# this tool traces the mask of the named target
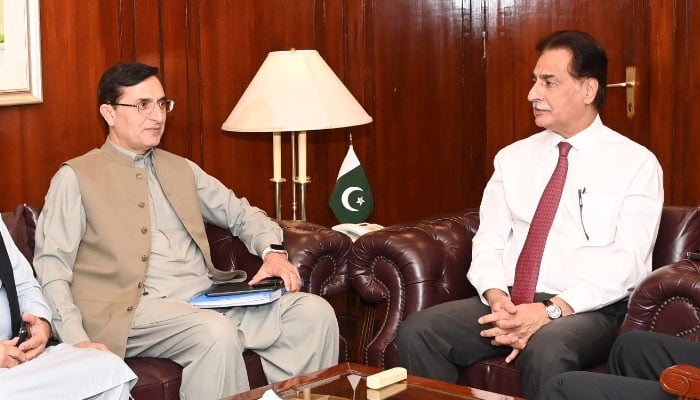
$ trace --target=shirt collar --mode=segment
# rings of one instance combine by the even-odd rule
[[[565,141],[569,142],[578,152],[587,153],[591,150],[598,139],[598,133],[601,132],[601,128],[604,126],[598,114],[589,126],[573,136],[565,140],[562,136],[551,131],[548,131],[549,135],[549,145],[552,147],[556,147],[560,142]]]
[[[140,155],[136,153],[132,152],[114,144],[108,136],[107,142],[110,146],[122,154],[129,157],[132,161],[138,161],[143,160],[147,158],[152,161],[153,157],[154,149],[152,148],[144,155]]]

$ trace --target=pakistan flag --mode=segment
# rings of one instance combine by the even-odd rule
[[[340,169],[336,183],[329,199],[329,204],[340,223],[356,223],[365,222],[373,210],[374,206],[373,198],[366,175],[360,164],[359,160],[353,149],[351,144]]]

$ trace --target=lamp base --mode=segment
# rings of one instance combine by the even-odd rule
[[[274,183],[275,189],[274,199],[275,205],[275,215],[277,220],[281,220],[281,186],[286,180],[283,178],[276,179],[271,177],[270,181]]]
[[[306,221],[306,185],[311,182],[309,177],[304,177],[304,180],[300,179],[300,176],[293,179],[295,193],[296,191],[296,187],[299,186],[300,202],[300,220]],[[293,211],[293,216],[296,221],[296,201],[293,201],[292,207]]]

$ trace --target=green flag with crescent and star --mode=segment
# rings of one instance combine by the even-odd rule
[[[373,210],[374,206],[373,198],[367,178],[352,145],[350,145],[339,172],[336,183],[329,199],[329,204],[340,223],[358,223],[366,221]]]

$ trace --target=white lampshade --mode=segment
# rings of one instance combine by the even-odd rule
[[[222,126],[222,130],[242,132],[280,132],[331,129],[371,123],[372,119],[335,74],[316,50],[271,51],[255,76]]]

